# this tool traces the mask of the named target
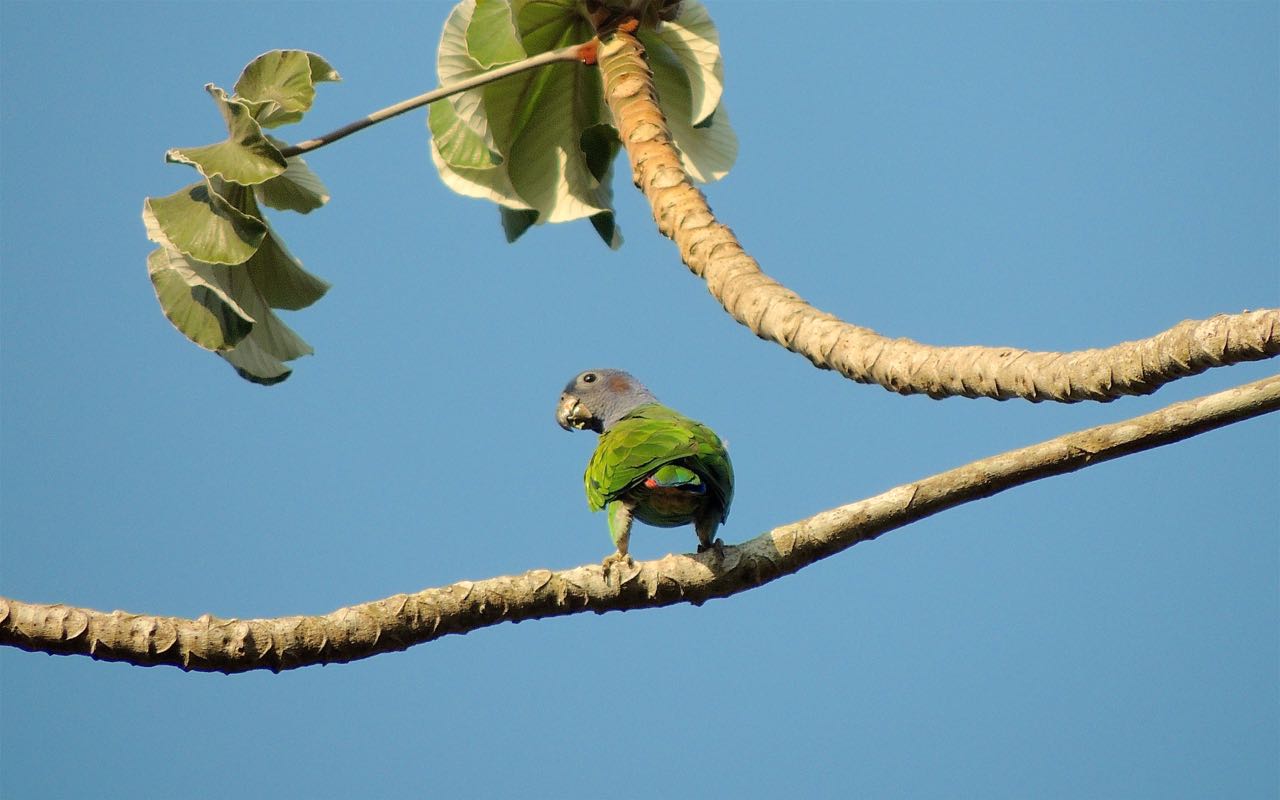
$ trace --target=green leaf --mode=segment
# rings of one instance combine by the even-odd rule
[[[317,54],[308,51],[306,54],[311,67],[311,77],[313,85],[323,82],[338,82],[343,80],[337,70],[330,65],[325,59]]]
[[[511,182],[522,199],[539,212],[541,222],[562,222],[590,216],[610,209],[610,199],[588,167],[580,143],[581,132],[608,119],[598,69],[585,69],[579,64],[561,63],[513,76],[484,87],[484,108],[497,150],[507,158],[507,169]],[[592,32],[588,23],[578,16],[573,2],[524,2],[516,20],[526,48],[532,54],[590,39]]]
[[[452,84],[481,74],[486,71],[470,54],[467,41],[467,33],[475,8],[475,0],[464,0],[455,6],[446,20],[437,54],[437,72],[441,85]],[[483,89],[473,89],[448,98],[447,103],[452,106],[458,118],[484,140],[485,144],[492,150],[493,143],[482,108]],[[443,104],[435,103],[432,109]]]
[[[280,360],[268,353],[257,342],[247,339],[231,351],[217,353],[232,365],[238,375],[248,381],[266,386],[278,384],[288,378],[293,371]]]
[[[499,206],[502,225],[506,239],[510,243],[514,242],[532,226],[537,223],[537,211],[512,209],[504,206]]]
[[[478,135],[458,119],[452,106],[446,102],[432,104],[428,117],[428,123],[432,133],[431,148],[432,159],[445,185],[461,195],[487,199],[511,209],[528,209],[528,204],[523,201],[510,182],[505,163],[498,155],[490,152]]]
[[[311,354],[313,349],[287,326],[279,318],[267,305],[249,270],[237,267],[217,265],[214,270],[218,282],[237,303],[255,319],[254,329],[246,339],[254,341],[266,351],[275,357],[285,361]]]
[[[217,266],[213,270],[215,282],[247,312],[256,320],[253,329],[233,350],[218,353],[234,366],[242,377],[255,382],[269,385],[285,379],[291,371],[282,363],[313,352],[312,348],[287,326],[279,318],[268,306],[249,269],[237,267]]]
[[[613,166],[621,146],[616,129],[610,124],[600,124],[584,130],[580,138],[580,146],[585,156],[588,168],[600,185],[602,193],[606,194],[610,207],[612,203],[612,188]],[[624,241],[613,211],[604,211],[590,217],[590,222],[607,246],[614,250],[619,249]]]
[[[490,169],[500,166],[503,162],[501,156],[491,151],[481,136],[477,134],[459,118],[453,106],[445,101],[431,104],[428,115],[428,125],[433,139],[441,156],[449,166],[471,169]]]
[[[197,261],[213,264],[242,264],[254,254],[268,231],[264,222],[241,211],[211,189],[207,181],[189,186],[170,196],[145,199],[143,216],[149,239],[179,251]]]
[[[428,123],[433,135],[432,157],[446,185],[464,195],[489,199],[505,207],[501,214],[507,239],[514,240],[533,224],[589,218],[611,247],[621,242],[612,218],[611,163],[617,155],[616,136],[604,103],[599,71],[563,62],[513,76],[461,94],[431,108]],[[577,0],[463,0],[452,11],[443,30],[437,65],[442,85],[485,73],[485,65],[511,58],[516,54],[509,38],[513,18],[522,53],[532,54],[590,40],[594,33]]]
[[[238,196],[228,197],[239,209],[253,217],[262,219],[268,233],[253,255],[244,265],[255,288],[261,295],[265,303],[272,308],[298,309],[311,305],[326,293],[330,287],[328,283],[303,269],[301,262],[289,252],[278,235],[266,221],[251,192],[237,188]]]
[[[696,0],[683,0],[678,17],[652,31],[642,31],[640,36],[647,49],[654,38],[660,39],[679,62],[689,83],[691,99],[691,123],[696,126],[708,118],[720,103],[723,90],[723,62],[719,45],[718,32],[704,6]]]
[[[491,86],[486,93],[486,105],[492,114],[490,120],[494,125],[503,113],[516,111],[519,107],[531,108],[538,124],[526,125],[512,138],[498,137],[499,148],[507,156],[507,171],[515,191],[548,222],[565,222],[592,215],[609,208],[609,199],[589,169],[578,142],[581,131],[599,121],[588,104],[578,102],[592,93],[578,91],[575,85],[580,77],[574,65],[556,65],[542,69],[543,75],[523,92],[513,92],[503,97],[501,86]]]
[[[220,177],[228,181],[245,185],[257,184],[283,173],[287,166],[286,161],[273,144],[266,139],[248,106],[240,101],[228,98],[225,91],[209,83],[205,88],[213,98],[224,118],[230,135],[228,139],[216,144],[190,148],[173,148],[165,155],[168,161],[193,165],[205,178]]]
[[[166,247],[159,247],[147,259],[148,272],[164,314],[176,328],[197,345],[213,351],[224,351],[236,346],[251,332],[255,320],[216,283],[212,266],[191,260],[179,252]]]
[[[495,151],[482,105],[483,91],[476,89],[431,105],[428,115],[428,125],[432,135],[431,148],[432,160],[446,186],[464,196],[486,199],[512,209],[527,209],[528,205],[511,184],[504,158]],[[466,39],[475,8],[475,0],[466,0],[455,7],[446,21],[437,58],[437,66],[441,83],[450,84],[485,72],[469,54]]]
[[[281,175],[255,186],[255,195],[259,201],[268,206],[280,210],[290,210],[305,214],[326,204],[330,198],[327,188],[299,155],[286,159],[288,166]],[[269,137],[272,144],[283,149],[284,143]]]
[[[531,55],[571,44],[589,41],[595,33],[590,24],[580,10],[578,0],[512,0],[512,13],[525,50]]]
[[[615,215],[611,210],[591,216],[589,219],[593,227],[608,247],[613,250],[617,250],[623,245],[623,239],[620,228],[615,224]]]
[[[265,303],[273,308],[295,310],[307,307],[320,299],[330,289],[330,284],[305,270],[299,260],[290,253],[278,236],[268,225],[268,234],[256,252],[245,264],[254,285],[261,294]]]
[[[481,68],[486,69],[520,60],[526,56],[513,22],[512,11],[508,0],[476,0],[471,20],[466,29],[465,35],[467,52]]]
[[[608,185],[606,179],[621,146],[616,128],[610,124],[602,123],[584,129],[579,138],[579,145],[584,155],[589,172],[598,181]]]
[[[696,127],[687,127],[682,123],[672,127],[672,136],[680,150],[685,168],[694,179],[704,184],[718,180],[728,174],[736,160],[738,149],[738,140],[731,125],[728,112],[722,103],[708,119]]]
[[[259,124],[270,128],[298,121],[311,106],[315,96],[315,83],[340,80],[338,73],[321,56],[301,50],[273,50],[259,56],[247,65],[235,85],[234,92],[238,98],[243,98],[252,109]]]
[[[672,139],[681,154],[683,167],[695,180],[705,183],[720,179],[728,173],[736,159],[738,143],[723,105],[718,107],[698,125],[694,125],[693,102],[689,78],[680,61],[662,38],[646,37],[644,42],[658,91],[659,101],[667,120]]]

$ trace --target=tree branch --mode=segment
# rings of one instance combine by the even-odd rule
[[[374,112],[366,117],[348,124],[327,134],[281,149],[281,155],[288,158],[312,151],[385,120],[452,95],[496,81],[524,71],[559,62],[578,61],[589,64],[594,63],[597,43],[594,39],[585,43],[567,46],[538,54],[447,86],[441,87]]]
[[[1179,403],[1139,417],[1070,434],[985,459],[771,530],[738,546],[726,546],[723,560],[717,564],[715,554],[674,555],[605,572],[598,564],[560,571],[538,569],[520,575],[461,582],[344,608],[322,616],[248,620],[220,619],[205,615],[193,620],[30,603],[0,598],[0,645],[53,654],[73,654],[143,666],[172,665],[188,670],[232,672],[346,662],[497,624],[579,613],[655,607],[731,596],[797,571],[821,559],[938,512],[1045,477],[1067,473],[1280,409],[1280,374],[1219,393]]]
[[[705,199],[684,170],[664,119],[641,42],[628,32],[619,31],[601,47],[597,59],[603,75],[605,96],[631,163],[634,182],[647,196],[660,232],[674,240],[687,267],[706,281],[709,291],[734,318],[756,334],[858,382],[873,383],[903,394],[923,393],[935,398],[955,396],[1066,402],[1112,400],[1120,396],[1149,394],[1168,382],[1216,367],[1280,355],[1280,309],[1269,309],[1184,322],[1150,338],[1105,348],[1061,353],[978,346],[934,347],[903,338],[891,339],[817,309],[765,273],[728,228],[717,220]]]

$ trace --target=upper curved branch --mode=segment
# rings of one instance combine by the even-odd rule
[[[726,547],[723,561],[717,564],[713,552],[697,556],[673,555],[605,573],[598,564],[560,571],[534,570],[521,575],[462,582],[344,608],[322,616],[248,620],[220,619],[208,615],[192,620],[28,603],[0,598],[0,645],[55,654],[76,654],[140,665],[174,665],[188,670],[238,672],[260,669],[280,670],[315,664],[346,662],[501,623],[572,614],[661,606],[730,596],[794,572],[822,558],[948,508],[1047,476],[1070,472],[1126,454],[1166,444],[1243,419],[1280,409],[1280,375],[1180,404],[1129,420],[1086,430],[985,459],[771,530],[741,545]]]
[[[1106,348],[1060,353],[977,346],[935,347],[903,338],[891,339],[817,309],[765,273],[726,226],[718,222],[701,192],[692,185],[669,134],[641,43],[632,34],[620,30],[597,52],[606,97],[631,163],[635,183],[648,198],[660,231],[674,240],[686,265],[706,281],[709,291],[735,319],[756,334],[802,355],[821,368],[832,369],[858,382],[873,383],[903,394],[922,393],[935,398],[955,396],[1075,402],[1085,400],[1108,401],[1124,395],[1150,394],[1165,383],[1215,367],[1280,355],[1280,309],[1269,309],[1183,322],[1153,337]]]

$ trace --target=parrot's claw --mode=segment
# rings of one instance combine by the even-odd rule
[[[602,564],[603,569],[607,578],[614,565],[620,563],[625,567],[630,568],[634,566],[634,559],[627,553],[614,552],[603,559]]]
[[[710,544],[699,543],[697,550],[699,554],[709,551],[714,551],[716,555],[717,559],[723,559],[724,555],[724,544],[721,539],[717,538]]]

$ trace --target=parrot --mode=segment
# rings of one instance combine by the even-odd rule
[[[557,405],[556,420],[564,430],[592,430],[600,435],[583,477],[591,511],[604,511],[616,551],[603,560],[606,569],[616,562],[633,563],[628,551],[633,519],[658,527],[675,527],[693,523],[699,542],[698,553],[713,549],[721,553],[722,543],[714,534],[727,517],[734,489],[734,471],[723,441],[708,427],[660,403],[652,392],[627,372],[616,369],[592,369],[580,373],[565,386]]]

